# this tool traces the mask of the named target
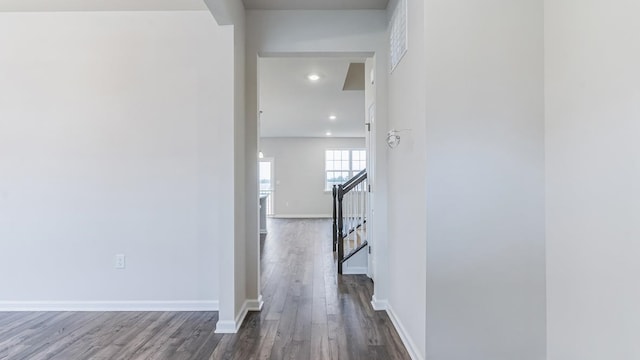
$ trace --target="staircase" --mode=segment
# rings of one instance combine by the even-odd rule
[[[343,264],[353,256],[368,245],[366,234],[366,219],[368,195],[367,173],[365,169],[343,184],[333,186],[333,252],[337,251],[338,273],[343,274]]]

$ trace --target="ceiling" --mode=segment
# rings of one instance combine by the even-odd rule
[[[251,9],[276,10],[346,10],[369,9],[379,9],[383,10],[387,8],[388,0],[243,0],[246,8]]]
[[[342,91],[350,63],[362,63],[366,59],[360,58],[260,58],[259,70],[260,109],[262,113],[260,119],[261,137],[327,137],[326,133],[330,132],[332,137],[364,137],[365,108],[364,91]],[[312,73],[320,75],[320,79],[314,83],[306,77]],[[336,115],[335,121],[330,119],[330,115]]]
[[[133,11],[156,10],[208,10],[203,0],[0,0],[0,11],[14,11],[18,12],[45,11]]]
[[[45,11],[133,11],[156,10],[207,10],[203,0],[0,0],[0,11],[14,11],[18,12]],[[365,9],[386,9],[389,0],[243,0],[247,9],[284,10],[342,10]]]

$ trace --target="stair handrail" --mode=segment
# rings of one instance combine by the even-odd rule
[[[343,195],[350,191],[365,179],[367,178],[367,172],[365,168],[344,183],[342,184],[343,188]]]
[[[362,222],[358,224],[352,229],[348,229],[346,234],[343,232],[344,228],[344,224],[343,203],[344,197],[367,179],[367,173],[366,169],[364,169],[344,183],[339,185],[333,185],[332,189],[333,201],[333,250],[338,252],[338,273],[342,275],[342,266],[344,262],[367,245],[366,241],[355,250],[345,256],[344,251],[344,240],[349,234],[362,226],[366,223],[365,215],[362,216]]]

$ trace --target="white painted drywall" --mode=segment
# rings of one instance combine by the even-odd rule
[[[226,159],[233,140],[219,132],[232,126],[233,98],[227,87],[233,83],[232,33],[229,28],[218,27],[209,12],[20,13],[0,13],[0,250],[0,301],[209,301],[218,299],[218,242],[233,235],[222,217],[234,201],[226,188],[233,169]],[[114,270],[114,255],[120,253],[127,255],[126,270]]]
[[[258,56],[308,55],[319,56],[352,56],[365,57],[376,55],[377,84],[379,90],[376,94],[377,104],[378,123],[381,128],[386,128],[387,115],[386,74],[387,65],[386,10],[323,11],[272,11],[248,10],[246,14],[247,33],[246,74],[247,154],[254,157],[257,169],[257,147],[258,127],[257,123],[258,105]],[[383,131],[375,141],[378,151],[376,172],[380,174],[377,178],[376,196],[377,212],[371,223],[378,240],[376,244],[380,258],[375,264],[379,269],[374,291],[378,299],[387,300],[387,277],[386,244],[387,240],[386,201],[386,155]],[[248,241],[257,243],[258,221],[247,226],[250,231],[247,236]],[[255,211],[257,221],[258,196],[248,198],[247,209]],[[248,174],[247,179],[257,192],[258,182],[256,170],[255,174]],[[259,263],[258,256],[247,257],[248,266]],[[251,279],[258,271],[251,271],[246,278]]]
[[[262,138],[259,145],[266,158],[274,158],[275,193],[274,198],[274,216],[279,217],[286,217],[323,216],[328,218],[332,216],[332,193],[325,191],[325,150],[332,149],[365,149],[365,138]]]
[[[233,58],[233,82],[225,88],[232,93],[233,115],[233,127],[220,132],[233,139],[233,147],[226,152],[233,155],[227,158],[232,162],[233,176],[229,177],[227,190],[233,194],[233,207],[227,209],[227,213],[224,217],[227,224],[232,224],[233,238],[220,244],[219,252],[220,258],[220,288],[228,290],[221,293],[219,318],[216,332],[236,332],[244,318],[248,302],[258,303],[259,296],[259,264],[247,263],[246,258],[259,258],[259,243],[254,238],[258,238],[258,206],[253,204],[253,197],[258,198],[257,184],[247,180],[253,174],[257,175],[257,154],[256,145],[251,146],[255,141],[249,140],[254,134],[246,131],[245,102],[245,12],[243,2],[236,0],[203,0],[219,24],[228,25],[233,35],[233,46],[231,50]]]
[[[638,43],[640,3],[632,1],[555,1],[545,1],[546,135],[548,338],[548,360],[592,360],[601,359],[634,360],[640,358],[640,343],[637,336],[640,325],[640,288],[638,284],[640,244],[640,144],[638,140],[640,133],[640,50]]]
[[[455,360],[539,360],[545,358],[545,252],[544,229],[544,110],[543,85],[543,3],[535,0],[448,1],[428,0],[424,10],[426,39],[426,91],[427,277],[427,358]],[[410,38],[410,52],[417,44]]]
[[[385,175],[388,179],[388,215],[389,237],[388,253],[389,261],[389,309],[405,336],[405,343],[415,359],[425,359],[425,329],[426,265],[425,261],[426,247],[426,209],[427,205],[425,191],[426,162],[425,99],[424,15],[422,2],[409,1],[408,17],[410,47],[402,61],[389,76],[388,90],[389,102],[389,122],[387,128],[377,129],[385,134],[390,129],[407,129],[400,133],[401,139],[400,145],[394,149],[385,148],[388,153],[388,171]],[[389,12],[394,11],[397,1],[390,4]]]

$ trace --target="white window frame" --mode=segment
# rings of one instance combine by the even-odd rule
[[[365,148],[330,148],[325,150],[325,163],[324,176],[324,187],[326,192],[332,192],[332,186],[329,186],[327,174],[331,172],[348,172],[349,174],[348,178],[351,178],[363,169],[357,170],[353,170],[353,156],[354,152],[359,151],[364,152],[365,156],[365,160],[357,160],[360,161],[364,161],[365,163],[364,168],[366,168],[366,158],[368,155]],[[349,169],[333,170],[329,170],[327,164],[329,160],[328,157],[328,151],[348,151],[348,159]],[[343,159],[339,161],[344,161]]]

